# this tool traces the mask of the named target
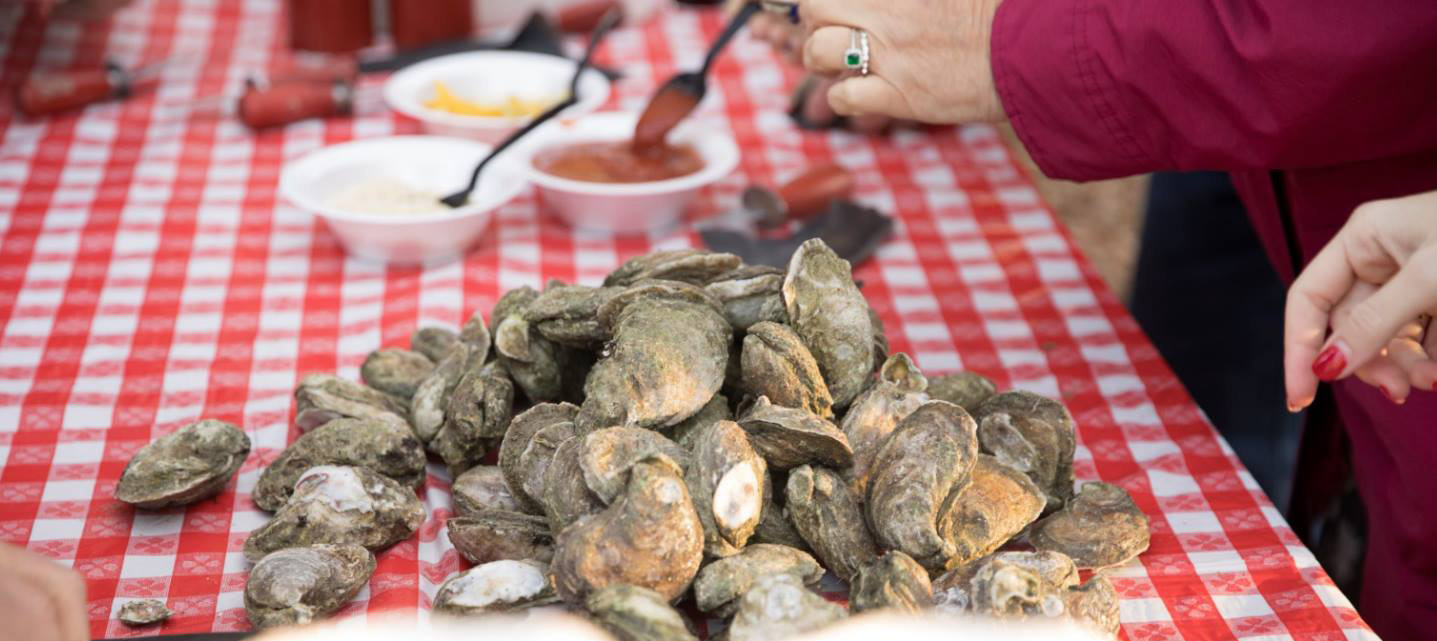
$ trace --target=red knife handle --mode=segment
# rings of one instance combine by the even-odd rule
[[[106,68],[80,71],[43,73],[31,75],[19,88],[17,95],[17,107],[28,116],[41,116],[79,108],[114,97],[121,97],[127,93],[128,85],[125,73],[115,65]]]
[[[595,0],[565,7],[559,10],[555,16],[557,25],[561,31],[568,33],[587,33],[592,32],[607,12],[621,4],[616,0]]]
[[[329,60],[312,62],[294,62],[276,67],[268,75],[267,82],[270,86],[292,83],[327,83],[352,81],[358,74],[358,62],[351,58],[334,58]]]
[[[238,114],[241,121],[250,128],[257,129],[284,125],[311,118],[325,117],[347,112],[350,107],[350,88],[345,83],[288,83],[264,88],[252,87],[244,92],[239,101]]]
[[[832,201],[848,197],[854,189],[854,179],[851,173],[840,165],[830,163],[811,168],[779,187],[776,193],[786,206],[789,219],[797,219],[806,218],[826,210]]]

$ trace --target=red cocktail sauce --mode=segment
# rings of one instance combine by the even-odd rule
[[[559,146],[539,152],[533,159],[534,166],[541,171],[558,177],[587,182],[608,183],[638,183],[665,180],[693,174],[703,168],[704,162],[695,149],[687,145],[676,146],[662,143],[637,151],[629,139],[609,142],[593,142]]]

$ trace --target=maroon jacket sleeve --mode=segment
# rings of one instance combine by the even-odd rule
[[[1437,147],[1437,0],[1391,0],[1379,3],[1339,0],[1004,0],[997,11],[992,33],[992,63],[996,87],[1010,121],[1040,167],[1051,177],[1086,180],[1166,169],[1287,169],[1335,165],[1406,154]]]

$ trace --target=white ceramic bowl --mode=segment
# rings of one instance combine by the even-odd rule
[[[526,185],[522,174],[507,153],[486,166],[478,187],[464,207],[421,213],[359,213],[335,208],[330,202],[340,193],[363,181],[379,179],[396,181],[414,189],[446,195],[463,187],[477,162],[490,152],[491,146],[470,140],[430,136],[394,136],[359,140],[329,146],[286,163],[280,177],[279,194],[289,202],[320,217],[336,235],[348,254],[384,262],[434,264],[458,258],[477,240],[489,221],[493,210],[516,196]]]
[[[561,57],[536,53],[504,51],[474,51],[441,56],[403,68],[388,79],[384,87],[385,102],[395,111],[420,121],[425,132],[438,135],[450,135],[471,138],[493,144],[528,122],[530,118],[490,117],[456,114],[423,106],[433,96],[436,82],[441,82],[458,97],[477,102],[501,104],[511,97],[536,101],[559,101],[566,96],[577,63]],[[602,73],[590,68],[581,76],[579,86],[580,101],[561,115],[572,117],[592,112],[607,101],[611,84]]]
[[[577,118],[559,120],[538,129],[524,140],[515,151],[515,161],[533,184],[543,205],[577,228],[618,233],[647,232],[674,224],[700,189],[725,177],[737,167],[740,152],[734,140],[724,131],[690,122],[683,123],[668,137],[671,143],[692,145],[704,162],[704,167],[696,173],[667,180],[639,183],[600,183],[567,179],[540,171],[533,164],[534,154],[552,147],[579,143],[626,140],[631,139],[638,114],[624,112],[600,112]]]

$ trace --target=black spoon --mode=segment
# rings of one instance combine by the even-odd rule
[[[584,54],[577,66],[570,83],[568,98],[554,105],[496,145],[489,155],[479,162],[472,173],[467,187],[440,199],[442,203],[452,208],[457,208],[467,204],[470,195],[477,186],[482,171],[489,162],[518,140],[562,112],[578,102],[578,85],[583,72],[589,67],[592,57],[600,43],[607,34],[621,19],[621,11],[616,8],[607,12],[591,34],[590,41]]]
[[[757,2],[748,2],[736,13],[708,51],[703,66],[696,72],[684,72],[673,77],[658,90],[641,115],[635,129],[633,145],[636,150],[642,150],[662,143],[670,131],[696,108],[706,93],[706,76],[715,60],[729,41],[762,6]]]

